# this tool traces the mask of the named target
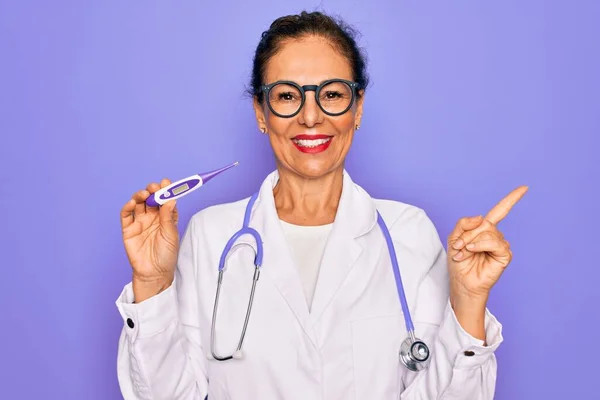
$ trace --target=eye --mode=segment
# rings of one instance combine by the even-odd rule
[[[335,91],[327,91],[323,93],[322,97],[325,99],[330,100],[343,98],[344,96],[341,92]]]
[[[278,94],[278,98],[279,100],[290,101],[294,100],[295,96],[295,94],[291,92],[283,92]]]

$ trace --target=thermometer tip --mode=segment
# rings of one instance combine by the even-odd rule
[[[216,176],[229,169],[234,167],[238,165],[238,164],[237,160],[236,162],[228,165],[224,167],[217,170],[212,171],[200,174],[198,174],[202,180],[203,184],[207,182]]]

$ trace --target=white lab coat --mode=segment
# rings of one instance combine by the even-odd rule
[[[487,310],[485,320],[487,346],[463,331],[449,305],[449,287],[445,251],[434,225],[421,209],[401,202],[372,198],[344,172],[343,190],[333,228],[326,246],[310,312],[276,212],[272,190],[278,179],[277,170],[264,180],[249,223],[263,236],[264,259],[244,344],[244,359],[221,362],[209,360],[211,323],[217,280],[219,259],[226,242],[241,226],[248,199],[206,208],[192,217],[182,239],[175,281],[167,290],[139,304],[134,304],[131,284],[126,285],[116,303],[124,322],[118,350],[118,378],[125,400],[142,399],[204,399],[259,400],[440,399],[493,399],[497,369],[494,351],[502,341],[501,325]],[[216,327],[216,350],[219,355],[231,354],[238,344],[250,294],[254,253],[251,247],[241,245],[229,258],[223,284]],[[398,351],[407,334],[385,239],[377,223],[376,210],[380,212],[389,229],[394,242],[407,298],[417,335],[430,345],[432,360],[428,369],[418,373],[409,371],[399,362]],[[239,241],[255,247],[252,237],[244,236]]]

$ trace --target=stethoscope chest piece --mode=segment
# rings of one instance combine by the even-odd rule
[[[411,335],[402,342],[399,353],[400,361],[410,370],[416,372],[423,370],[429,365],[430,359],[430,351],[427,345],[422,341],[411,334]]]

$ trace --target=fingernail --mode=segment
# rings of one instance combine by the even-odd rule
[[[458,260],[462,258],[462,254],[463,254],[462,252],[458,252],[454,257],[455,260]]]
[[[475,244],[471,243],[467,245],[466,248],[470,250],[474,248],[475,246]]]
[[[463,246],[464,242],[462,239],[457,240],[453,245],[454,250],[455,249],[459,249]]]

